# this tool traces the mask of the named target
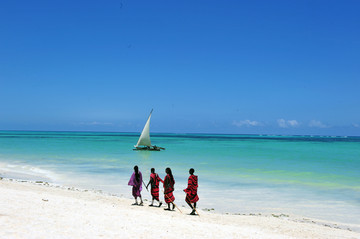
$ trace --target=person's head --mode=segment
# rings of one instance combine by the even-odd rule
[[[165,172],[169,175],[172,182],[174,183],[174,178],[172,174],[172,172],[170,168],[166,168]]]
[[[166,168],[165,172],[168,174],[172,175],[171,169],[170,168]]]
[[[191,169],[190,167],[189,174],[194,175],[192,174],[196,171],[192,168]]]
[[[155,168],[151,168],[151,173],[155,173]]]
[[[140,176],[137,164],[136,166],[134,166],[135,177],[138,182],[140,180]]]

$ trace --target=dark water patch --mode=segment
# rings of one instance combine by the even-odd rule
[[[334,137],[326,136],[261,136],[253,135],[255,136],[241,135],[188,135],[190,134],[182,135],[173,135],[169,134],[165,135],[159,134],[152,134],[151,137],[157,137],[178,138],[195,139],[218,140],[265,140],[278,141],[301,142],[360,142],[360,137],[352,136],[345,137],[341,136],[332,136]]]
[[[211,141],[232,140],[246,141],[251,140],[285,141],[292,142],[329,142],[327,143],[336,142],[360,142],[360,137],[356,136],[321,136],[299,135],[263,135],[219,134],[183,134],[161,133],[152,133],[150,137],[155,138],[184,139],[195,139]],[[54,132],[22,131],[0,131],[0,138],[23,138],[46,139],[52,138],[61,139],[93,139],[106,141],[112,138],[110,141],[118,141],[119,138],[124,137],[139,137],[141,133],[119,133],[111,132],[107,133],[103,132]]]

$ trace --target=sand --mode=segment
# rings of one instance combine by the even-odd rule
[[[360,238],[360,233],[345,227],[340,227],[334,224],[323,222],[316,222],[310,219],[293,218],[287,215],[236,215],[218,214],[199,210],[200,216],[189,216],[190,208],[180,206],[181,211],[164,211],[163,208],[149,207],[147,201],[144,206],[132,206],[133,200],[99,192],[67,188],[41,182],[17,181],[3,178],[0,182],[0,238],[4,239],[9,238],[126,238],[262,238]],[[183,199],[177,199],[180,205]]]

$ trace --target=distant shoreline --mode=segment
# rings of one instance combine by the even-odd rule
[[[241,136],[246,137],[244,136],[265,137],[313,137],[344,138],[350,137],[351,138],[360,138],[360,135],[334,135],[304,134],[265,134],[267,133],[261,134],[243,134],[221,133],[198,133],[194,132],[188,133],[161,132],[151,132],[151,137],[155,137],[163,135],[169,136],[173,135],[177,137],[182,136],[180,135],[189,136],[199,135],[204,136]],[[0,132],[30,132],[37,133],[35,132],[44,133],[97,133],[102,134],[100,133],[109,134],[131,134],[131,136],[139,136],[140,132],[131,131],[127,132],[107,131],[80,131],[82,130],[76,131],[71,131],[43,130],[0,130]]]

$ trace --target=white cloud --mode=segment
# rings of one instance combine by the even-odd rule
[[[277,120],[279,127],[283,128],[287,128],[288,127],[285,120],[283,119],[279,119]]]
[[[243,126],[247,127],[262,126],[263,124],[261,122],[248,120],[239,121],[235,121],[234,119],[233,124],[234,125],[238,127],[242,127]]]
[[[291,127],[295,127],[299,126],[300,123],[298,121],[294,120],[289,120],[288,123]]]
[[[327,128],[330,127],[324,124],[320,121],[316,120],[311,120],[309,123],[309,127],[323,128]]]
[[[102,122],[92,121],[94,122],[81,122],[80,125],[93,126],[100,126],[98,125],[107,126],[112,126],[113,124],[114,123]]]
[[[279,126],[279,127],[283,128],[296,127],[297,127],[301,124],[296,120],[292,120],[278,119],[277,122]]]

